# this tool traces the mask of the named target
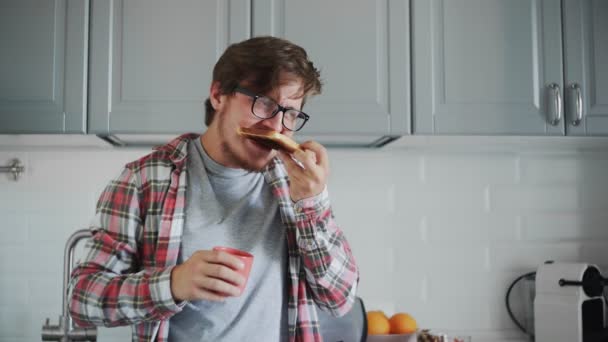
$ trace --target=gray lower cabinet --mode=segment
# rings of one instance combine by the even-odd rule
[[[318,0],[255,0],[254,5],[253,35],[271,35],[286,38],[304,47],[315,64],[320,69],[324,84],[323,95],[310,99],[304,110],[312,116],[301,134],[318,136],[337,134],[359,136],[403,135],[410,133],[410,83],[409,0],[336,0],[332,1]]]
[[[88,131],[95,134],[144,133],[176,133],[204,131],[204,102],[208,95],[213,66],[223,51],[229,44],[249,37],[251,22],[250,0],[212,0],[206,1],[184,0],[175,1],[155,0],[92,0],[91,13],[89,115]]]
[[[0,42],[2,49],[0,56],[0,133],[86,133],[87,53],[89,1],[80,0],[1,0],[0,5]]]
[[[412,101],[414,134],[515,135],[608,135],[608,20],[608,1],[554,0],[412,0],[413,97]],[[581,118],[577,127],[571,123],[577,115]]]

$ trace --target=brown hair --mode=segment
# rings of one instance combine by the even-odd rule
[[[308,96],[321,93],[322,84],[319,71],[308,58],[306,51],[301,47],[287,40],[269,36],[262,37],[256,37],[230,45],[219,59],[213,70],[213,82],[219,82],[220,92],[224,94],[232,94],[237,86],[242,86],[245,82],[247,87],[259,94],[266,94],[279,86],[283,75],[295,76],[302,84],[303,105]],[[205,103],[205,123],[208,127],[213,120],[215,111],[208,97]]]

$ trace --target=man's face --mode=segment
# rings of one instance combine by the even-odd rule
[[[220,139],[220,155],[215,157],[222,160],[215,160],[226,167],[241,168],[253,171],[260,171],[270,162],[277,152],[249,139],[244,138],[237,134],[238,127],[269,129],[274,130],[288,136],[292,136],[294,132],[285,128],[282,124],[283,113],[279,112],[274,117],[262,120],[251,113],[253,98],[247,95],[238,92],[231,95],[223,95],[225,102],[220,111],[216,112],[217,127]],[[284,107],[301,110],[302,101],[301,86],[300,82],[292,81],[283,83],[285,84],[267,94],[258,94],[269,97]]]

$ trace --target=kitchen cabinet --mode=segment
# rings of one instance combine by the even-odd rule
[[[88,1],[57,0],[53,1],[25,0],[2,0],[0,4],[0,42],[3,48],[0,57],[0,133],[86,133],[87,53],[88,27]]]
[[[412,0],[413,96],[414,134],[521,135],[608,135],[608,25],[605,19],[608,15],[608,2],[600,0],[590,1],[568,0],[555,0],[431,0]],[[576,127],[573,122],[578,111],[581,118]]]
[[[272,35],[287,38],[305,47],[321,72],[325,84],[323,95],[309,100],[304,110],[312,116],[302,134],[316,138],[320,136],[358,136],[352,140],[370,143],[385,135],[400,135],[409,132],[409,4],[407,0],[375,1],[358,0],[356,4],[348,0],[327,2],[319,0],[305,2],[260,0],[256,1],[218,1],[182,3],[178,6],[160,1],[127,1],[93,2],[91,46],[90,132],[100,134],[141,133],[175,133],[203,129],[203,102],[207,96],[213,65],[227,45],[253,36]],[[348,15],[343,14],[348,6]]]
[[[305,109],[312,117],[302,134],[314,137],[371,138],[408,134],[413,128],[414,134],[608,135],[608,38],[608,3],[600,0],[450,0],[321,1],[263,0],[204,1],[182,0],[169,4],[159,0],[26,1],[8,0],[0,3],[0,35],[4,53],[0,55],[0,133],[90,133],[102,135],[131,134],[176,134],[187,131],[204,131],[204,107],[214,63],[229,44],[257,35],[283,36],[305,47],[320,70],[325,84],[323,95],[309,100]],[[410,17],[412,30],[412,58],[410,62]]]
[[[565,81],[566,131],[568,135],[608,135],[608,2],[604,0],[564,0],[563,6],[564,12],[564,47]],[[580,93],[580,105],[577,109],[577,99]]]
[[[214,64],[226,47],[231,43],[250,37],[251,13],[249,0],[213,1],[182,0],[169,2],[162,0],[93,0],[91,8],[90,68],[89,111],[89,132],[102,135],[125,133],[168,133],[204,132],[204,102],[208,95]]]
[[[323,96],[313,97],[306,105],[305,111],[312,116],[302,133],[320,135],[401,135],[410,133],[410,99],[409,0],[387,0],[379,1],[357,0],[337,0],[333,1],[315,0],[306,1],[288,0],[258,0],[253,3],[254,8],[253,35],[271,35],[286,38],[306,48],[311,59],[320,70],[324,83]]]
[[[228,45],[259,34],[284,37],[306,48],[322,75],[324,83],[323,95],[310,99],[305,108],[311,119],[301,135],[314,138],[330,137],[322,142],[377,144],[410,132],[410,83],[409,0],[339,0],[333,1],[257,0],[206,1],[184,0],[168,2],[159,0],[15,1],[2,4],[11,11],[3,11],[4,41],[12,37],[14,47],[10,55],[3,55],[2,68],[10,72],[15,59],[26,61],[2,83],[2,108],[0,133],[77,132],[108,136],[115,142],[141,135],[176,134],[188,131],[204,131],[204,102],[207,97],[214,64]],[[78,108],[78,122],[71,121],[76,112],[62,108],[62,104]],[[53,104],[42,101],[45,95],[53,96]],[[47,66],[44,74],[31,66]],[[19,112],[4,110],[21,105]],[[34,19],[41,11],[45,20]],[[16,30],[27,33],[14,34]],[[20,88],[9,88],[21,84]]]

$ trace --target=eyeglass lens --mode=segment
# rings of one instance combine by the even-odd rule
[[[253,114],[258,117],[264,119],[270,118],[277,114],[281,110],[278,104],[273,100],[267,97],[258,97],[255,101],[252,108]],[[287,128],[291,130],[299,130],[304,124],[306,120],[304,114],[297,110],[293,109],[286,109],[283,113],[283,125]]]

